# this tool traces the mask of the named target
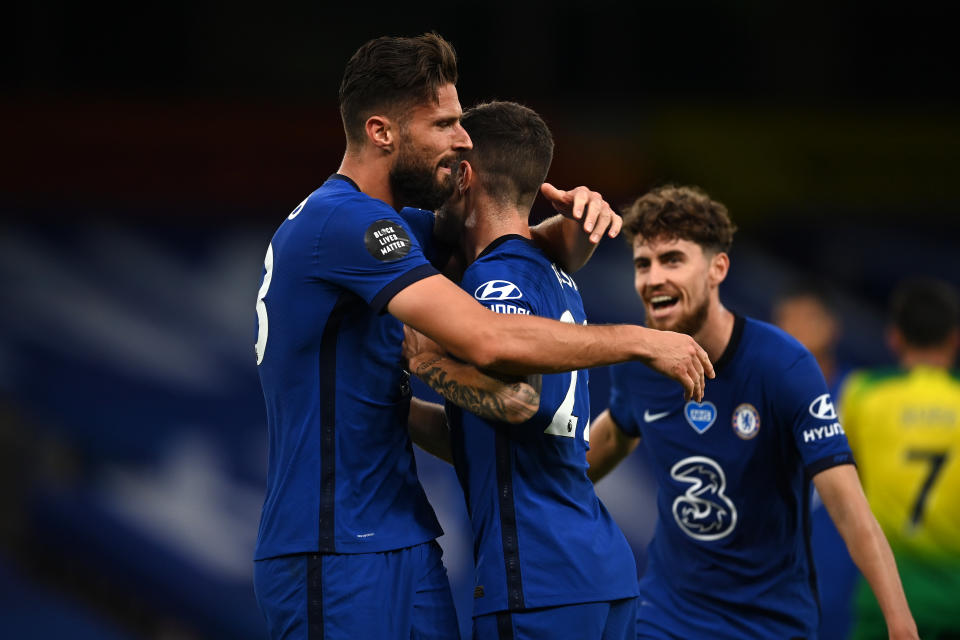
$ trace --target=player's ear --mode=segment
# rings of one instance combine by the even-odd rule
[[[368,141],[377,148],[386,153],[392,153],[395,147],[395,125],[388,117],[381,115],[373,115],[367,119],[365,126],[365,130]]]
[[[468,161],[462,160],[459,164],[457,174],[457,184],[458,190],[461,195],[471,186],[475,176],[472,167]]]
[[[710,264],[708,276],[711,286],[718,286],[726,277],[729,270],[729,257],[727,253],[722,251],[714,254],[710,260]]]

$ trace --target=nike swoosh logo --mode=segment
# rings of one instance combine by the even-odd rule
[[[667,411],[660,413],[650,414],[649,410],[645,410],[644,415],[644,421],[648,423],[658,420],[670,414],[672,411]]]

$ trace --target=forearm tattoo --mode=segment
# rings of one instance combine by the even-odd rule
[[[486,419],[508,422],[517,413],[517,408],[508,406],[503,397],[495,391],[479,388],[461,382],[444,367],[445,357],[440,356],[420,364],[416,369],[415,374],[435,391],[447,400],[468,411]],[[519,382],[514,383],[503,383],[504,390],[509,389],[521,405],[536,406],[539,401],[536,391],[529,385]]]

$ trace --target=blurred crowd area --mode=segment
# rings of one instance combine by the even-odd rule
[[[835,355],[836,377],[853,368],[894,363],[884,341],[887,299],[896,282],[907,276],[935,276],[960,286],[960,117],[950,22],[938,7],[835,2],[829,12],[794,10],[794,15],[745,3],[594,4],[577,12],[544,4],[490,6],[472,18],[409,9],[391,23],[357,19],[352,9],[297,1],[271,15],[239,5],[180,3],[120,8],[51,1],[14,3],[0,65],[0,279],[5,294],[0,326],[0,637],[182,640],[265,637],[251,586],[252,556],[265,480],[265,417],[253,353],[254,304],[265,251],[276,224],[339,165],[343,142],[335,98],[344,62],[364,40],[381,34],[410,35],[434,29],[453,41],[461,57],[460,97],[465,107],[487,98],[516,99],[542,112],[558,141],[550,180],[562,188],[588,183],[618,208],[647,189],[668,182],[697,185],[727,205],[739,228],[722,297],[738,313],[774,321],[784,295],[811,290],[826,302],[796,324]],[[447,533],[440,540],[465,631],[471,604],[472,543],[460,488],[450,467],[418,452],[420,477]],[[591,322],[642,322],[643,312],[634,290],[630,252],[622,240],[607,240],[576,278]],[[644,548],[655,526],[654,487],[642,454],[633,456],[597,488],[644,567]],[[593,416],[607,407],[608,373],[590,372]]]

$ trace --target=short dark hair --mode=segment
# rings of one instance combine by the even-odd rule
[[[908,344],[915,347],[931,347],[941,345],[960,324],[960,303],[955,289],[949,284],[939,280],[927,278],[917,278],[901,282],[895,289],[891,297],[890,311],[893,324],[901,333]]]
[[[439,89],[446,84],[457,84],[457,58],[452,45],[436,33],[428,33],[417,37],[380,37],[369,41],[359,48],[347,63],[339,90],[340,111],[348,143],[362,143],[365,138],[364,128],[367,119],[378,112],[402,114],[415,104],[430,100],[437,101]]]
[[[786,301],[801,298],[812,299],[829,312],[836,315],[838,304],[836,295],[833,289],[827,286],[823,281],[807,276],[801,276],[790,281],[780,290],[774,302],[779,305]]]
[[[554,146],[552,134],[543,120],[534,110],[514,102],[494,101],[475,106],[464,113],[461,122],[474,144],[473,149],[465,153],[464,158],[476,167],[478,180],[484,191],[501,202],[508,202],[521,207],[530,208],[551,166]]]
[[[628,243],[632,245],[637,235],[647,239],[660,238],[671,239],[682,239],[695,242],[704,249],[719,252],[729,251],[736,229],[724,205],[711,199],[703,190],[693,186],[666,185],[654,189],[640,197],[623,212],[623,232]]]

